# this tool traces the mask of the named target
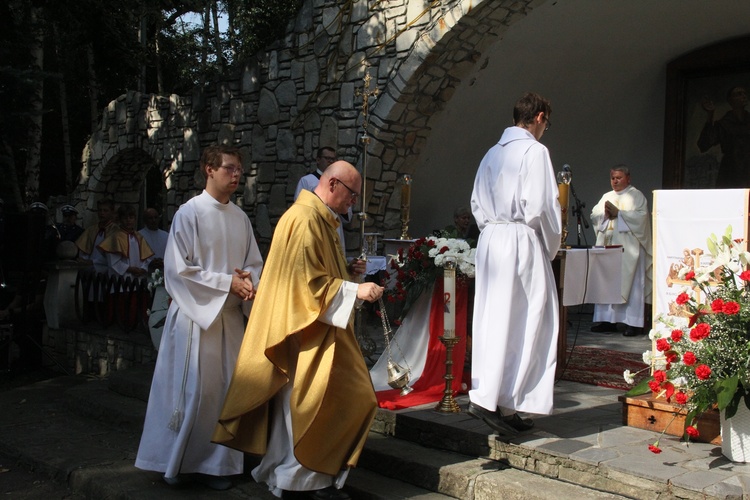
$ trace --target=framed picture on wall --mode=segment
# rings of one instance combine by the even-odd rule
[[[747,93],[750,89],[750,36],[724,41],[689,53],[669,63],[667,67],[667,85],[666,90],[663,179],[663,188],[733,188],[750,187],[750,120],[747,109],[748,103]],[[711,121],[716,125],[707,127],[710,109],[714,109]],[[735,105],[734,113],[730,103]]]

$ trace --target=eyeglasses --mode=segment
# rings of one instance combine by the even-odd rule
[[[243,170],[241,166],[234,166],[222,165],[220,168],[226,169],[227,171],[230,175],[241,174]]]
[[[546,126],[544,130],[545,132],[549,130],[551,126],[551,122],[549,118],[546,116],[544,116],[544,118],[546,122]]]
[[[334,156],[320,156],[319,158],[323,159],[324,160],[329,163],[332,163],[336,161],[336,157]]]
[[[351,198],[352,200],[356,200],[358,198],[359,194],[350,188],[343,182],[339,179],[335,179],[338,183],[344,186],[350,193]]]

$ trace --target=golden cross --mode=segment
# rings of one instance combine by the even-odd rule
[[[369,74],[367,63],[363,80],[364,84],[362,89],[356,89],[355,95],[363,98],[362,106],[363,126],[366,132],[369,120],[368,116],[369,110],[369,98],[377,96],[380,90],[376,87],[371,90],[370,87],[371,78]]]

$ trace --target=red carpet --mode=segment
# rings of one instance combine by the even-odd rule
[[[617,389],[628,390],[633,387],[626,383],[623,377],[624,370],[629,369],[632,374],[647,367],[642,360],[642,355],[638,353],[630,353],[590,347],[576,346],[572,351],[572,357],[568,351],[568,360],[558,360],[558,366],[560,370],[565,369],[560,379]],[[635,376],[636,382],[649,375],[649,370],[645,370]]]

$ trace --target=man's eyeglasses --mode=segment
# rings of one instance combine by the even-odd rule
[[[318,157],[329,163],[332,163],[336,161],[336,157],[334,156],[327,156],[323,155],[323,156]]]
[[[551,126],[551,122],[549,118],[550,117],[544,116],[544,118],[546,122],[546,126],[544,130],[545,132],[549,130]]]
[[[335,179],[338,183],[344,186],[350,193],[351,199],[355,200],[359,197],[359,193],[356,192],[339,179]]]
[[[230,175],[241,174],[243,170],[241,166],[234,166],[222,165],[221,168],[223,168],[227,170],[227,171]]]

